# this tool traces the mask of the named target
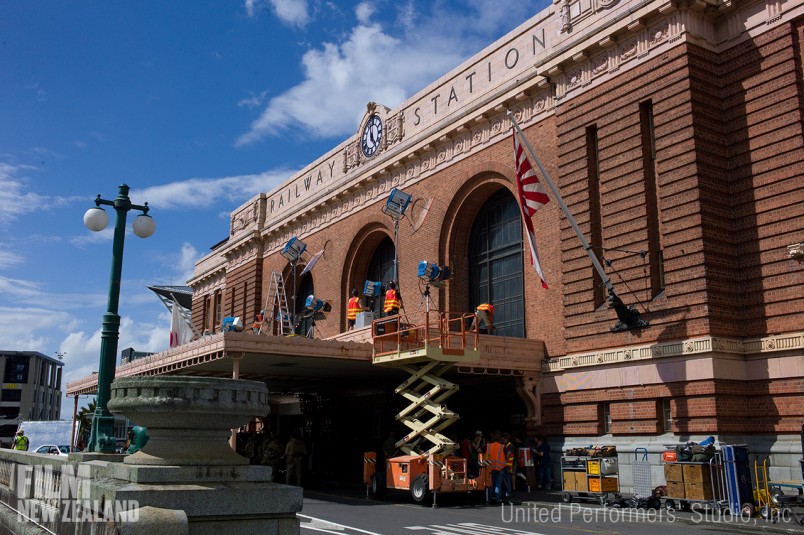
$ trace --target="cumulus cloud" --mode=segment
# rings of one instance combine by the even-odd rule
[[[269,7],[275,16],[283,23],[292,26],[303,27],[310,21],[310,17],[307,0],[245,0],[244,5],[245,10],[248,17],[252,18],[265,8]]]
[[[73,319],[69,313],[36,306],[22,307],[8,307],[2,306],[0,310],[0,324],[7,326],[9,328],[0,329],[0,347],[29,351],[39,351],[49,355],[56,346],[54,342],[56,338],[74,325]]]
[[[284,133],[291,125],[303,124],[305,131],[318,138],[340,137],[352,133],[368,102],[372,101],[394,107],[498,37],[502,32],[512,28],[512,21],[522,21],[528,15],[536,12],[535,6],[546,2],[526,2],[511,0],[476,0],[449,12],[443,3],[417,4],[410,2],[394,4],[395,16],[393,22],[382,24],[374,19],[378,14],[372,4],[365,2],[355,7],[356,24],[342,42],[326,42],[304,54],[300,64],[305,77],[299,84],[270,99],[261,114],[251,125],[250,129],[236,140],[235,145],[241,147],[253,144],[264,138]]]
[[[275,15],[284,23],[294,26],[303,27],[308,23],[310,19],[308,11],[308,4],[306,0],[269,0],[272,9]]]
[[[192,208],[207,208],[213,206],[221,201],[239,202],[252,197],[258,191],[268,191],[292,175],[295,170],[283,169],[277,169],[257,174],[215,178],[194,178],[141,189],[131,193],[132,202],[138,203],[147,198],[150,207],[165,210],[176,210]]]
[[[59,342],[58,351],[65,354],[65,382],[72,381],[85,377],[98,369],[101,339],[101,328],[91,332],[78,331],[69,333]],[[136,322],[126,315],[121,318],[117,360],[118,365],[120,351],[129,347],[134,347],[137,351],[150,352],[160,352],[169,348],[169,315],[166,311],[159,315],[156,322]]]

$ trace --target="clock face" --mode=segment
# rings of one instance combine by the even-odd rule
[[[375,154],[379,147],[383,136],[383,127],[382,122],[378,115],[372,115],[365,125],[363,130],[361,144],[363,154],[367,157],[369,157]]]

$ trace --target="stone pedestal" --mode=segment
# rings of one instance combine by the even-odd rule
[[[248,465],[248,460],[234,453],[228,445],[230,429],[240,427],[253,417],[267,413],[267,388],[263,383],[239,380],[174,376],[120,378],[112,384],[110,410],[127,416],[132,422],[148,428],[149,440],[141,451],[126,457],[122,463],[97,460],[81,464],[92,465],[90,481],[81,487],[82,498],[97,503],[116,504],[116,524],[122,534],[156,533],[158,529],[166,533],[204,535],[269,533],[279,535],[299,534],[299,524],[295,514],[302,507],[302,489],[270,482],[270,467]]]

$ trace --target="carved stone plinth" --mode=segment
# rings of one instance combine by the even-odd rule
[[[264,383],[230,379],[168,376],[140,377],[122,377],[112,383],[109,409],[115,413],[122,413],[133,422],[148,429],[149,441],[142,450],[125,458],[125,464],[144,465],[248,465],[248,459],[236,454],[230,447],[228,441],[232,429],[242,426],[253,417],[267,412],[267,389]]]

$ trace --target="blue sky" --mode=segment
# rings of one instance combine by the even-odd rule
[[[120,306],[122,320],[119,350],[130,346],[141,351],[160,351],[168,348],[170,319],[166,309],[145,286],[186,283],[195,262],[228,233],[230,211],[258,192],[265,192],[355,132],[368,100],[394,107],[546,7],[547,1],[488,0],[336,2],[314,0],[48,1],[0,1],[0,350],[35,350],[52,356],[63,352],[66,380],[78,379],[97,369],[101,317],[105,313],[111,263],[111,228],[96,234],[83,227],[82,216],[97,194],[113,200],[119,184],[128,183],[134,203],[149,202],[157,233],[144,241],[127,232]],[[64,417],[71,415],[72,403],[65,403]]]

